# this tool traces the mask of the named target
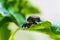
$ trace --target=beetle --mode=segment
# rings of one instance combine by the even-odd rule
[[[22,28],[31,28],[29,27],[33,24],[36,24],[41,21],[40,18],[41,17],[35,16],[30,16],[27,18],[27,22],[22,25]]]
[[[41,21],[40,18],[41,17],[35,16],[29,16],[27,19],[28,22],[33,22],[31,23],[36,24]]]
[[[22,27],[23,28],[31,28],[29,27],[33,24],[31,22],[27,22],[23,24]]]

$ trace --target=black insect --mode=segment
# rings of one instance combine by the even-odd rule
[[[29,22],[33,22],[31,23],[36,24],[41,21],[40,18],[41,17],[35,16],[31,16],[29,17],[28,17],[27,21]]]
[[[23,28],[31,28],[29,27],[33,24],[31,22],[27,22],[23,24],[22,27]]]
[[[22,25],[22,28],[31,28],[29,27],[33,24],[36,24],[41,21],[40,18],[41,17],[35,16],[31,16],[27,18],[27,22]]]

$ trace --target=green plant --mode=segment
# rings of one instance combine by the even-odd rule
[[[0,0],[0,2],[2,5],[0,6],[2,6],[0,10],[0,40],[13,40],[13,38],[15,34],[18,30],[23,29],[21,28],[22,24],[26,22],[26,16],[28,15],[35,14],[39,14],[40,12],[37,8],[32,6],[32,4],[29,4],[31,3],[27,1],[29,0]],[[50,35],[50,37],[56,40],[60,40],[60,33],[59,35],[60,31],[58,30],[59,31],[55,31],[60,27],[57,28],[56,26],[52,26],[52,23],[48,21],[44,21],[36,25],[32,24],[34,25],[31,25],[31,27],[24,30],[33,31],[40,32]],[[12,21],[13,22],[19,27],[16,29],[17,30],[11,33],[11,30],[8,29],[9,25]],[[3,16],[3,14],[4,14],[4,15]],[[5,34],[5,35],[4,36],[4,34]]]
[[[11,33],[11,30],[8,29],[8,26],[9,26],[10,22],[14,22],[18,27],[21,28],[21,26],[23,23],[26,22],[26,15],[35,14],[41,12],[37,10],[37,8],[32,6],[28,1],[28,0],[0,0],[1,7],[0,7],[1,9],[0,9],[0,34],[1,36],[0,37],[1,40],[8,40],[10,36]],[[2,35],[6,33],[7,35]],[[7,23],[7,24],[6,24]],[[4,31],[5,31],[5,32]],[[8,36],[9,35],[9,36]],[[5,37],[6,36],[6,37]]]

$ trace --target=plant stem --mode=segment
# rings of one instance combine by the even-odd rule
[[[19,29],[18,27],[11,35],[9,39],[7,40],[13,40],[13,38],[16,33]]]

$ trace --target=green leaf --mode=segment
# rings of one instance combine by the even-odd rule
[[[34,24],[28,29],[37,29],[35,30],[40,29],[49,29],[51,27],[51,23],[49,21],[46,21],[42,22],[36,25]]]
[[[56,40],[59,39],[60,40],[60,30],[59,32],[60,28],[60,27],[56,26],[52,26],[51,22],[47,21],[43,21],[45,22],[42,22],[36,25],[34,24],[28,29],[26,30],[32,31],[41,32],[45,34],[47,34],[52,38]]]
[[[57,35],[60,35],[60,26],[54,25],[51,27],[52,32]]]
[[[45,22],[40,22],[40,23],[36,25],[37,24],[34,24],[29,28],[26,30],[32,31],[41,32],[47,34],[51,35],[50,34],[52,35],[53,34],[51,30],[51,25],[52,27],[51,22],[47,21],[43,21]]]
[[[22,24],[26,22],[26,18],[25,20],[24,17],[20,14],[19,13],[14,11],[12,7],[10,10],[9,8],[9,11],[12,16],[11,18],[13,22],[14,22],[19,26],[17,27],[21,27]]]
[[[1,22],[3,18],[4,18],[0,13],[0,20]]]
[[[6,23],[1,26],[0,27],[0,40],[8,40],[10,36],[10,33],[11,35],[9,28],[8,30],[8,25],[9,23],[8,22]]]
[[[26,14],[24,15],[31,14],[39,14],[40,12],[37,7],[35,7],[28,3],[26,3],[21,11],[21,13]]]
[[[26,15],[33,14],[39,14],[41,12],[36,9],[38,8],[30,7],[28,8],[21,9],[23,10],[21,12]]]

